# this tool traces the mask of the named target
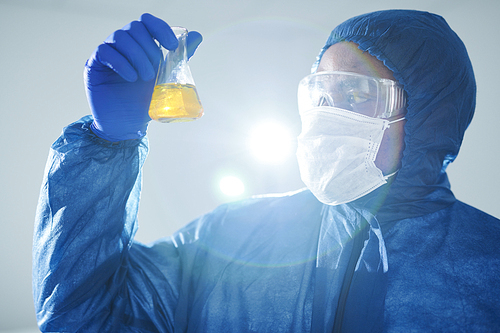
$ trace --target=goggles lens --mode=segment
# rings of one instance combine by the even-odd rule
[[[299,82],[298,97],[299,111],[301,114],[315,107],[323,106],[340,108],[346,110],[355,112],[375,118],[382,118],[386,119],[401,115],[406,113],[406,95],[402,86],[393,80],[376,78],[355,73],[341,72],[321,72],[309,75]]]

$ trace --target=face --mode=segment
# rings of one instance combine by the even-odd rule
[[[396,81],[391,71],[380,60],[366,52],[361,51],[356,43],[348,42],[340,42],[329,47],[325,52],[322,57],[318,67],[317,72],[328,71],[337,71],[350,72],[380,78],[388,79]],[[401,161],[404,148],[404,126],[406,119],[392,124],[385,132],[374,164],[386,175],[393,173],[401,167]]]

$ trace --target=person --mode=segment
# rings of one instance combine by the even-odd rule
[[[40,196],[34,234],[33,259],[34,300],[39,328],[45,332],[398,332],[416,331],[485,332],[500,331],[500,227],[499,220],[454,198],[445,170],[456,157],[475,108],[476,87],[473,71],[465,46],[442,17],[426,12],[407,10],[386,10],[353,17],[336,27],[323,47],[311,74],[299,84],[299,109],[303,125],[297,153],[301,175],[308,188],[280,195],[259,196],[220,206],[170,236],[146,246],[134,240],[143,166],[147,153],[147,113],[159,53],[153,39],[173,50],[177,42],[166,23],[148,13],[115,33],[95,50],[86,65],[85,80],[92,114],[68,126],[51,147]],[[198,33],[191,33],[188,41],[191,56],[202,38]]]

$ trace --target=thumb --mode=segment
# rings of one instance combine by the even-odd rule
[[[203,39],[202,35],[199,32],[195,31],[190,31],[188,32],[187,41],[187,53],[188,59],[192,57],[198,47],[202,41]]]

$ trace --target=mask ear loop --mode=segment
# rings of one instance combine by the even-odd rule
[[[391,124],[407,119],[404,117],[403,117],[395,120],[393,120],[388,122],[387,127],[388,128],[389,128]]]
[[[388,128],[391,126],[389,125],[406,119],[407,118],[403,117],[392,121],[391,121],[388,123],[386,128]],[[398,173],[400,169],[399,169],[388,175],[384,176],[384,178],[386,181],[390,178]]]
[[[390,178],[398,173],[400,169],[397,170],[392,173],[388,175],[384,176],[384,178],[386,181]]]

